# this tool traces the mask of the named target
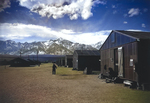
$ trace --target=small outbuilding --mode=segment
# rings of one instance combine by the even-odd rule
[[[149,87],[148,84],[150,84],[150,32],[131,31],[115,30],[113,30],[108,37],[100,49],[101,59],[101,76],[108,76],[108,71],[109,73],[111,68],[117,74],[116,77],[123,79],[125,84],[128,84],[132,86],[136,86],[138,88],[144,88]]]
[[[36,65],[36,61],[29,59],[25,60],[28,61],[30,65]]]
[[[66,55],[65,58],[65,66],[68,67],[73,67],[73,55]]]
[[[30,66],[30,62],[21,58],[16,58],[10,61],[10,66],[13,67],[29,67]]]
[[[97,50],[75,50],[73,56],[73,69],[82,70],[82,71],[86,68],[91,71],[100,71],[100,60],[99,62],[100,58],[100,52]]]
[[[65,56],[63,56],[59,58],[56,62],[57,65],[60,66],[65,66]]]

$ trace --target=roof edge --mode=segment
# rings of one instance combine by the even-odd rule
[[[112,30],[106,39],[102,45],[99,50],[99,52],[109,37],[110,35],[114,30]]]
[[[141,40],[139,38],[131,36],[121,32],[118,31],[120,30],[112,30],[108,36],[107,38],[102,45],[99,50],[100,51],[103,46],[110,36],[112,32],[115,32],[129,37],[137,40],[137,41]]]
[[[132,38],[135,39],[139,40],[139,38],[128,35],[124,33],[120,32],[117,30],[113,30],[113,31],[121,34]]]

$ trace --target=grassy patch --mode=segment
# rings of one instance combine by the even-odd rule
[[[58,67],[57,70],[57,74],[60,75],[70,75],[83,74],[83,71],[72,70],[72,68],[62,67]]]
[[[61,79],[76,79],[81,78],[87,76],[83,74],[83,71],[72,70],[72,68],[62,67],[58,67],[56,70],[56,75],[62,76],[61,77]]]
[[[100,71],[92,71],[92,74],[97,75],[101,74],[100,73]]]
[[[33,67],[7,67],[5,70],[4,67],[1,67],[0,72],[0,103],[12,102],[15,103],[28,103],[26,102],[33,103],[150,103],[150,91],[144,91],[132,89],[130,89],[121,84],[105,83],[104,80],[100,79],[97,78],[98,75],[85,75],[84,76],[83,71],[80,71],[72,70],[72,68],[60,67],[58,67],[56,71],[56,75],[52,75],[52,66],[51,62],[46,64],[41,64],[40,68],[39,66]]]
[[[121,103],[149,103],[150,99],[149,97],[150,93],[150,92],[146,91],[143,91],[134,89],[130,89],[126,87],[117,87],[119,88],[115,88],[112,93],[114,93],[111,95],[114,95],[115,99],[113,100],[112,98],[113,101],[117,101],[116,100]]]
[[[91,95],[91,99],[94,98],[96,99],[94,100],[92,100],[96,102],[101,101],[101,103],[149,103],[150,100],[149,95],[150,97],[150,92],[148,91],[144,91],[132,89],[127,88],[129,87],[125,87],[123,86],[125,85],[121,84],[104,83],[104,87],[103,85],[98,86],[100,87],[95,87],[94,86],[93,90],[95,91],[92,97]],[[85,75],[84,76],[83,71],[80,71],[72,70],[72,68],[60,67],[58,67],[56,75],[59,75],[62,80],[67,80],[65,79],[72,80],[80,80],[78,79],[82,80],[86,78],[86,79],[90,78],[90,75]],[[93,73],[97,75],[98,74],[101,72],[94,71]],[[97,90],[97,93],[96,90],[95,90],[94,90],[94,89],[98,89]],[[100,97],[96,97],[96,95],[98,96]],[[92,93],[90,94],[92,95]],[[83,98],[85,98],[84,96]],[[99,95],[100,94],[102,95]]]

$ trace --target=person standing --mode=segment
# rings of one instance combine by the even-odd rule
[[[53,63],[52,70],[52,74],[56,74],[56,68],[57,68],[55,64],[56,63]]]

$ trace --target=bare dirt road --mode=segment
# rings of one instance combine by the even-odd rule
[[[0,66],[0,103],[149,103],[150,100],[149,95],[150,97],[150,93],[149,91],[145,91],[133,90],[123,86],[123,84],[115,84],[111,83],[107,84],[103,81],[105,80],[97,79],[98,75],[85,75],[81,73],[83,72],[77,71],[72,71],[71,68],[64,68],[58,67],[56,75],[52,75],[52,67],[51,69],[52,64],[43,64],[39,67],[38,66],[34,67],[7,67],[6,69],[2,66]],[[62,71],[66,71],[68,72],[64,74]]]

